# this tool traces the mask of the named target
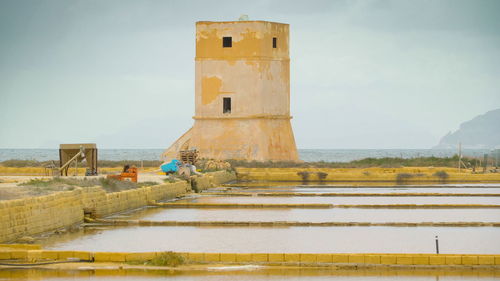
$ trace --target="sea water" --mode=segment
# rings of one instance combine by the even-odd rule
[[[315,161],[338,162],[346,162],[370,157],[375,158],[391,157],[404,158],[429,157],[431,156],[440,157],[450,157],[458,153],[452,149],[299,149],[299,158],[304,161],[310,162]],[[159,160],[164,149],[153,148],[149,149],[98,149],[99,160]],[[32,160],[43,161],[59,159],[59,153],[58,149],[0,149],[0,161],[12,159]],[[481,157],[486,153],[490,153],[489,150],[474,149],[476,150],[464,150],[462,155],[474,157]]]

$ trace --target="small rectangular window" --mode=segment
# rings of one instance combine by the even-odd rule
[[[275,37],[273,37],[273,48],[277,48],[277,38]]]
[[[224,48],[228,47],[232,47],[232,37],[223,37],[223,46]]]
[[[223,113],[231,113],[231,98],[223,98]]]

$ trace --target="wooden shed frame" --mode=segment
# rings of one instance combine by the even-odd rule
[[[98,152],[97,147],[95,143],[84,143],[80,144],[60,144],[59,153],[59,167],[61,176],[68,176],[68,170],[71,165],[67,165],[67,162],[73,159],[73,161],[81,162],[84,159],[86,159],[87,166],[87,170],[86,175],[97,175],[98,161]],[[82,150],[85,156],[86,157],[77,156]]]

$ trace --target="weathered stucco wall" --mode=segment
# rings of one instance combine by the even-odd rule
[[[192,135],[191,144],[199,150],[209,152],[209,158],[220,159],[238,159],[257,160],[262,161],[269,160],[271,154],[273,160],[286,160],[293,159],[296,155],[296,150],[287,148],[295,146],[294,139],[289,136],[293,134],[289,119],[265,119],[253,118],[255,119],[197,120]]]
[[[197,118],[208,117],[246,117],[254,115],[274,115],[289,116],[289,61],[280,59],[274,60],[257,60],[252,58],[233,62],[224,60],[200,60],[196,62],[196,77],[201,77],[196,80],[195,113]],[[222,112],[222,97],[228,97],[232,99],[232,109],[230,114]]]
[[[290,106],[289,31],[289,24],[258,21],[237,22],[198,22],[196,26],[195,107],[194,126],[187,134],[189,141],[177,141],[163,155],[165,159],[174,157],[180,146],[184,144],[199,151],[202,158],[215,159],[237,159],[265,161],[270,160],[283,160],[294,161],[299,160],[291,124]],[[231,98],[231,112],[223,112],[223,98]],[[232,37],[232,47],[223,47],[223,37]],[[273,48],[273,38],[276,38],[276,48]]]

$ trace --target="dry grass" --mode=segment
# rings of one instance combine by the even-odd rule
[[[142,160],[144,161],[136,160],[122,160],[118,161],[104,160],[98,160],[98,167],[122,167],[127,164],[131,166],[134,165],[137,167],[159,167],[162,163],[161,161],[153,160]],[[30,160],[25,160],[11,159],[0,162],[0,166],[9,167],[18,167],[16,168],[25,167],[45,167],[53,163],[57,166],[60,162],[57,160],[42,161]],[[83,167],[87,165],[85,161],[79,164],[79,166]]]
[[[126,262],[129,264],[136,265],[144,265],[161,266],[176,267],[178,266],[186,263],[186,260],[180,255],[176,253],[169,251],[161,253],[154,258],[150,260],[142,260],[130,261]]]
[[[154,258],[146,263],[147,264],[155,266],[164,266],[175,267],[184,264],[185,262],[184,258],[180,255],[176,253],[172,252],[164,252]]]
[[[368,158],[346,162],[327,162],[323,161],[313,162],[272,161],[256,161],[234,160],[227,160],[231,165],[231,167],[264,168],[356,168],[362,168],[377,167],[388,168],[411,167],[456,167],[458,162],[458,155],[451,157],[419,157],[406,159],[402,158],[387,157],[383,158]],[[139,167],[143,166],[147,168],[154,167],[158,167],[163,163],[160,161],[146,160],[142,161],[130,160],[113,161],[107,160],[100,160],[98,163],[99,168],[122,167],[127,164]],[[52,161],[20,160],[13,159],[0,162],[0,166],[7,167],[37,167],[41,168],[53,162]],[[476,159],[466,157],[461,160],[468,166],[472,167],[475,163]],[[201,159],[196,167],[203,169],[204,164],[207,160]],[[79,164],[80,167],[85,167],[85,162]],[[59,161],[54,161],[57,165]]]
[[[279,161],[270,161],[264,162],[236,160],[228,160],[232,167],[259,168],[367,168],[374,167],[389,168],[412,167],[456,167],[458,162],[458,156],[456,155],[452,157],[445,157],[441,158],[437,157],[421,157],[405,159],[403,158],[392,158],[388,157],[382,158],[368,158],[346,162],[326,162],[322,161],[316,162],[301,162]],[[474,159],[463,158],[463,161],[470,166]]]
[[[83,187],[100,186],[108,192],[118,192],[120,191],[138,188],[145,186],[157,185],[157,182],[143,182],[137,183],[126,181],[120,181],[112,179],[102,178],[83,179],[69,178],[59,178],[57,177],[49,180],[37,179],[33,179],[27,182],[20,184],[19,186],[29,187],[37,195],[48,193],[55,191],[59,191],[72,190],[76,187]]]

